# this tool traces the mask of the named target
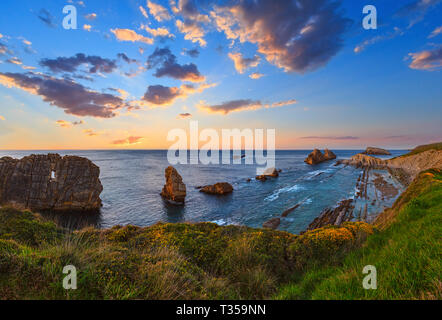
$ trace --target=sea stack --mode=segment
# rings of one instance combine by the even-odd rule
[[[387,150],[381,148],[373,147],[367,147],[363,154],[370,155],[391,155],[391,153]]]
[[[186,195],[186,185],[183,183],[182,178],[175,168],[172,166],[170,166],[165,169],[165,173],[166,183],[162,189],[161,196],[170,203],[180,205],[184,204]]]
[[[39,211],[96,211],[100,209],[102,203],[100,197],[103,188],[99,179],[100,169],[88,159],[75,156],[66,156],[62,157],[58,154],[48,154],[46,155],[32,155],[17,159],[6,157],[0,158],[0,204]]]
[[[318,149],[314,149],[308,156],[304,161],[305,162],[310,165],[314,165],[322,162],[334,159],[336,159],[336,155],[331,151],[327,149],[324,150],[324,154],[319,150]]]

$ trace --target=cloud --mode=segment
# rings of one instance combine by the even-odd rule
[[[96,19],[97,18],[97,14],[95,13],[91,13],[86,15],[85,16],[86,19],[91,21]]]
[[[229,53],[228,55],[230,59],[234,62],[235,69],[241,74],[247,69],[253,67],[257,67],[260,62],[261,58],[257,55],[256,55],[252,58],[244,58],[241,53],[237,52],[239,53]]]
[[[420,52],[414,53],[409,53],[410,58],[411,56],[412,61],[409,66],[412,69],[432,71],[442,68],[442,45],[441,47],[431,50],[425,50]]]
[[[131,59],[124,53],[119,53],[118,52],[117,57],[121,59],[127,63],[129,64],[133,63],[137,63],[139,62],[135,59]]]
[[[184,48],[182,51],[182,53],[187,55],[193,58],[197,58],[198,57],[200,53],[198,49],[196,48],[192,49],[188,49]]]
[[[342,37],[344,33],[348,28],[350,20],[341,16],[338,2],[325,0],[300,0],[296,1],[286,0],[277,1],[269,0],[246,0],[228,5],[216,7],[211,12],[211,16],[218,30],[223,31],[228,39],[237,40],[244,42],[248,41],[257,45],[259,53],[263,54],[269,62],[288,72],[305,72],[313,70],[326,64],[339,51],[343,44]]]
[[[438,35],[442,33],[442,26],[435,28],[428,37],[428,38],[432,38],[437,36]]]
[[[204,39],[205,32],[203,27],[198,23],[194,21],[188,20],[180,21],[182,20],[176,20],[176,25],[178,29],[181,33],[185,34],[184,39],[190,41],[194,43],[199,43],[200,47],[204,47],[208,44],[207,43]]]
[[[77,121],[71,122],[63,120],[58,120],[57,119],[56,124],[63,128],[71,128],[69,127],[80,125],[85,123],[81,120],[82,121]]]
[[[177,63],[175,55],[171,53],[170,49],[166,48],[158,48],[148,57],[147,64],[148,70],[157,67],[154,76],[159,78],[166,76],[176,79],[186,81],[197,82],[201,82],[205,80],[205,77],[200,74],[196,65],[192,63],[181,65]]]
[[[120,41],[141,42],[147,44],[153,44],[153,39],[151,38],[145,37],[141,35],[130,29],[111,29],[110,31],[112,32],[119,41]]]
[[[141,28],[155,37],[170,37],[170,38],[174,37],[174,35],[170,33],[168,29],[166,28],[160,27],[156,29],[150,28],[150,27],[146,25],[142,25]]]
[[[12,87],[19,88],[29,93],[42,97],[43,101],[48,102],[52,105],[63,109],[65,113],[80,116],[88,116],[102,118],[111,118],[116,116],[115,110],[129,106],[120,97],[109,94],[93,91],[73,81],[65,79],[60,79],[40,74],[30,73],[25,74],[13,73],[0,73],[0,84],[10,88]]]
[[[4,117],[0,115],[0,120],[5,121],[5,117]]]
[[[147,19],[149,18],[147,12],[144,7],[140,5],[139,8],[139,9],[143,16]]]
[[[7,46],[6,44],[2,43],[0,43],[0,55],[4,55],[7,54],[12,55],[13,53]]]
[[[236,112],[250,110],[255,110],[265,108],[273,108],[280,107],[288,105],[295,104],[297,101],[293,99],[285,101],[275,102],[271,104],[263,104],[260,100],[242,99],[238,99],[240,100],[235,100],[224,102],[218,105],[207,105],[202,101],[197,107],[200,109],[210,113],[218,113],[226,115],[232,112]]]
[[[146,92],[141,101],[136,102],[141,105],[144,105],[146,101],[149,105],[162,106],[168,106],[174,103],[175,100],[179,98],[185,98],[191,94],[200,93],[209,88],[216,86],[216,84],[208,84],[204,83],[199,86],[195,86],[191,84],[184,84],[180,87],[170,87],[159,85],[154,85],[148,87]]]
[[[45,9],[41,9],[37,15],[39,19],[49,27],[53,28],[56,26],[53,21],[54,19],[52,15]]]
[[[97,132],[92,129],[87,129],[83,130],[83,132],[84,133],[88,136],[91,137],[100,135],[102,133]]]
[[[171,18],[171,16],[167,9],[161,5],[148,0],[147,2],[147,6],[151,15],[159,22],[166,20],[170,20]]]
[[[59,57],[55,59],[42,59],[40,62],[40,66],[46,67],[50,70],[55,73],[64,72],[75,72],[79,66],[85,64],[90,65],[88,72],[93,74],[99,72],[106,73],[110,73],[114,71],[117,67],[115,60],[106,59],[98,56],[87,56],[82,53],[78,53],[72,57]]]
[[[396,27],[394,27],[394,31],[383,35],[379,35],[366,40],[354,48],[354,53],[359,53],[366,49],[366,47],[370,46],[378,42],[385,40],[389,40],[394,38],[399,35],[403,35],[404,34],[402,30]]]
[[[22,65],[22,61],[17,57],[13,57],[11,58],[6,60],[7,63],[18,65]]]
[[[306,136],[304,137],[300,137],[300,139],[307,139],[324,140],[357,140],[361,139],[359,137],[351,136]]]
[[[89,32],[91,31],[92,27],[91,25],[85,24],[83,25],[83,29]]]
[[[177,118],[182,119],[190,118],[193,116],[189,113],[180,113],[177,117]]]
[[[419,22],[423,20],[425,16],[427,11],[431,8],[437,5],[441,0],[416,0],[402,7],[397,11],[395,15],[402,17],[411,17],[410,22],[407,28],[410,28]]]
[[[160,85],[152,85],[154,86],[149,86],[143,98],[146,101],[156,105],[166,105],[171,104],[174,100],[182,95],[180,89],[176,87],[167,87]]]
[[[255,72],[255,73],[250,74],[249,77],[252,79],[259,79],[264,76],[264,74]]]
[[[140,144],[144,138],[145,137],[135,136],[130,136],[126,138],[125,139],[115,140],[111,143],[114,145],[129,145]]]

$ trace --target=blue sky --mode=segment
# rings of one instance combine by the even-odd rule
[[[442,6],[440,0],[380,1],[220,1],[91,1],[19,1],[5,0],[0,3],[1,17],[0,28],[0,149],[168,148],[167,132],[174,128],[188,129],[189,120],[198,120],[200,128],[275,128],[277,147],[287,149],[320,147],[341,148],[360,148],[371,145],[393,148],[406,148],[419,144],[442,140],[442,72]],[[369,3],[377,8],[378,29],[366,31],[362,26],[362,8]],[[67,30],[62,27],[64,5],[73,5],[77,11],[77,30]]]

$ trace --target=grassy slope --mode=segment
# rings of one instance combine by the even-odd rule
[[[425,145],[421,145],[416,147],[408,153],[404,155],[403,155],[400,157],[404,157],[417,154],[425,151],[434,149],[435,150],[442,150],[442,142],[438,142],[438,143],[429,144]]]
[[[87,229],[74,233],[57,228],[55,224],[29,212],[21,212],[8,207],[0,210],[0,299],[177,299],[184,298],[215,299],[219,298],[242,299],[264,298],[273,296],[280,286],[300,278],[305,271],[315,265],[330,265],[338,263],[349,251],[359,247],[374,230],[372,226],[364,223],[348,223],[341,227],[328,227],[312,231],[299,236],[284,232],[235,226],[222,227],[211,223],[185,224],[161,224],[144,228],[129,226],[105,230]],[[63,267],[72,264],[78,269],[78,290],[68,292],[62,288]]]
[[[313,268],[307,272],[299,282],[283,287],[277,297],[281,299],[442,299],[442,284],[441,280],[442,266],[441,262],[442,249],[441,245],[442,233],[442,175],[440,170],[430,170],[421,174],[398,199],[392,209],[386,211],[377,221],[378,225],[382,231],[370,236],[362,248],[356,250],[348,255],[341,266]],[[362,270],[365,265],[374,265],[377,269],[377,290],[365,290],[362,286],[363,275]]]

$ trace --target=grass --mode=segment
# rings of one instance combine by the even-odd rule
[[[308,270],[298,282],[283,286],[275,297],[279,299],[442,299],[442,289],[441,274],[442,270],[441,257],[442,249],[441,245],[442,233],[442,175],[440,170],[430,170],[420,174],[396,202],[392,209],[387,211],[377,219],[377,224],[381,231],[371,235],[361,248],[355,250],[345,257],[341,265],[337,266],[318,267]],[[365,265],[374,265],[377,270],[377,290],[365,290],[362,286],[362,281],[365,276],[362,271]]]
[[[4,207],[0,211],[0,299],[259,299],[272,297],[282,285],[300,278],[311,266],[336,264],[349,252],[362,244],[369,234],[376,232],[373,227],[362,222],[348,223],[340,227],[327,227],[308,232],[300,236],[278,231],[235,226],[220,226],[210,223],[186,224],[158,224],[150,227],[118,226],[108,230],[86,229],[74,232],[60,228],[38,215]],[[74,265],[78,271],[77,290],[66,291],[62,288],[63,268],[67,265]]]
[[[425,145],[421,145],[416,147],[406,154],[401,156],[402,157],[410,156],[413,155],[417,154],[430,150],[442,150],[442,142],[438,142],[438,143],[429,144]]]

